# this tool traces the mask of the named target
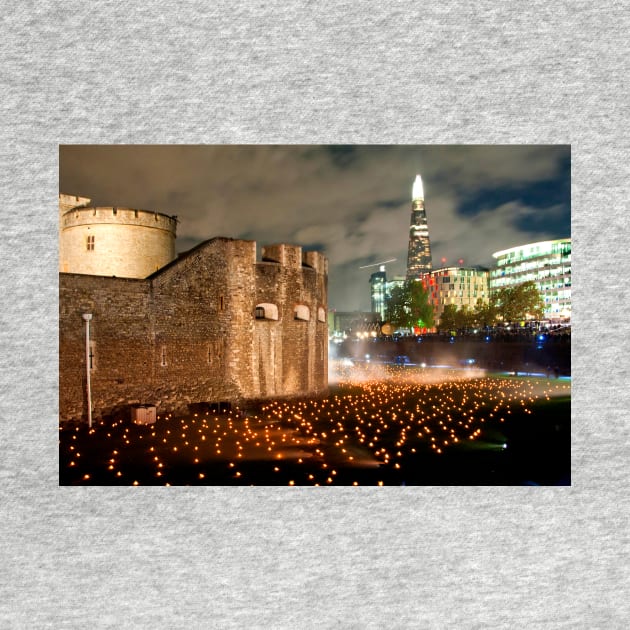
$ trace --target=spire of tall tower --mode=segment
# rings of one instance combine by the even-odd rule
[[[423,274],[432,270],[432,263],[428,225],[424,204],[424,191],[421,176],[418,174],[413,184],[412,194],[411,222],[410,227],[407,272],[406,276],[408,280],[418,278]]]
[[[423,185],[422,180],[420,174],[417,174],[415,180],[413,184],[412,193],[412,201],[417,199],[424,200],[424,196]]]

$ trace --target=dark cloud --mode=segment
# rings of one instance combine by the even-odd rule
[[[377,208],[387,209],[398,208],[404,205],[408,202],[408,198],[396,198],[398,199],[385,200],[377,201],[373,206]]]
[[[323,250],[330,259],[330,307],[340,310],[369,309],[368,281],[371,270],[358,267],[394,257],[396,262],[387,265],[388,275],[405,274],[412,183],[417,172],[422,174],[435,264],[444,256],[451,264],[462,257],[468,264],[492,264],[492,252],[526,242],[570,235],[570,148],[566,146],[382,146],[224,145],[202,146],[71,146],[60,147],[60,192],[91,197],[96,205],[115,205],[151,209],[179,216],[178,251],[184,251],[204,240],[217,235],[255,240],[260,244],[289,242]]]
[[[325,148],[334,165],[343,168],[347,168],[356,163],[358,156],[358,151],[356,147],[352,145],[333,145]]]

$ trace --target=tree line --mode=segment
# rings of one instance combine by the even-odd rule
[[[452,304],[445,306],[438,328],[441,331],[461,330],[479,328],[496,325],[498,321],[513,322],[531,319],[539,320],[543,318],[544,302],[534,282],[528,281],[512,287],[505,287],[492,294],[487,302],[479,298],[473,309],[466,306],[458,307]],[[419,280],[408,280],[402,285],[393,288],[386,304],[386,319],[394,328],[432,328],[435,324],[433,308],[429,300],[429,292]]]

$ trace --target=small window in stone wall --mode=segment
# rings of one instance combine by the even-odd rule
[[[208,364],[218,364],[222,361],[224,349],[224,344],[223,340],[219,339],[208,342],[207,353],[207,360]]]
[[[167,366],[166,346],[162,346],[161,351],[161,366]]]
[[[256,306],[255,311],[255,320],[268,320],[277,321],[279,318],[278,312],[278,308],[275,304],[267,303],[261,303]]]
[[[95,346],[94,342],[91,341],[89,345],[89,367],[90,371],[94,371],[96,368],[96,359]]]
[[[222,311],[224,310],[225,304],[224,296],[220,296],[219,299],[219,310]]]
[[[308,307],[304,305],[296,305],[294,311],[294,320],[306,321],[310,321],[310,312]]]
[[[87,237],[87,250],[92,252],[95,248],[95,236],[91,235]]]

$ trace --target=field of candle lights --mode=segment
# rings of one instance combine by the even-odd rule
[[[136,425],[122,417],[96,421],[90,430],[86,424],[62,424],[59,431],[60,485],[205,485],[322,486],[345,485],[570,485],[570,380],[484,374],[482,370],[458,370],[366,364],[358,366],[334,365],[335,382],[328,397],[322,399],[269,401],[247,410],[235,409],[226,414],[196,413],[181,417],[160,414],[154,425]]]

